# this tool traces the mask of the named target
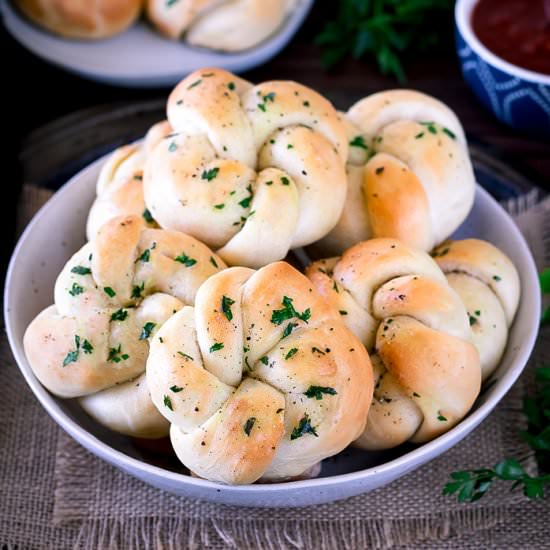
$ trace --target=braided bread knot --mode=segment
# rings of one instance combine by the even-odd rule
[[[55,286],[55,304],[42,311],[28,326],[24,338],[26,356],[36,376],[47,389],[58,396],[68,398],[79,397],[83,408],[100,422],[117,431],[142,437],[159,437],[167,434],[168,425],[152,405],[144,376],[150,338],[167,319],[186,304],[193,303],[197,289],[204,280],[225,267],[223,261],[197,240],[181,233],[145,227],[141,218],[129,216],[110,220],[101,228],[95,239],[76,252],[61,271]]]
[[[283,258],[291,248],[307,245],[323,237],[338,221],[344,204],[347,187],[345,164],[348,149],[345,129],[332,105],[313,90],[291,81],[271,81],[255,86],[223,70],[203,69],[188,76],[171,93],[167,106],[168,120],[175,132],[160,142],[147,159],[144,176],[144,191],[146,205],[160,226],[185,232],[213,247],[228,264],[258,267]]]
[[[492,244],[478,239],[466,239],[458,241],[448,241],[442,244],[432,252],[432,256],[445,274],[450,285],[457,293],[466,307],[473,336],[473,341],[480,354],[483,381],[485,381],[498,365],[504,352],[508,338],[508,333],[518,307],[520,295],[520,282],[518,272],[509,258]]]
[[[260,478],[272,480],[298,476],[323,459],[340,451],[363,432],[372,392],[372,375],[368,353],[335,312],[312,287],[309,280],[285,262],[276,262],[256,271],[246,268],[230,268],[208,279],[199,289],[194,307],[185,307],[168,320],[153,338],[146,371],[152,399],[158,409],[171,423],[170,435],[174,449],[181,461],[195,473],[209,480],[232,484],[252,483]]]
[[[346,126],[350,145],[347,169],[348,173],[348,194],[342,216],[337,225],[316,247],[325,255],[337,255],[360,241],[378,237],[393,237],[413,246],[427,251],[447,238],[465,219],[473,204],[475,188],[475,180],[462,127],[456,116],[447,106],[430,96],[411,90],[392,90],[374,94],[359,101],[341,116]]]
[[[359,244],[345,252],[342,257],[315,262],[306,271],[315,286],[338,310],[347,324],[371,352],[375,376],[374,396],[365,431],[356,442],[362,448],[381,449],[396,446],[408,440],[416,443],[425,442],[448,430],[464,417],[480,391],[481,372],[478,352],[471,342],[472,336],[465,307],[435,262],[427,253],[410,247],[395,239],[374,239]]]
[[[184,35],[185,41],[192,45],[227,51],[238,51],[248,49],[263,41],[280,27],[285,17],[294,7],[296,0],[219,0],[180,0],[176,2],[170,2],[166,0],[147,0],[146,7],[148,17],[160,32],[174,39],[180,39]]]
[[[92,240],[103,224],[115,217],[132,215],[141,216],[150,227],[157,227],[150,213],[146,208],[143,193],[143,170],[146,157],[157,143],[172,131],[168,121],[162,121],[152,126],[147,133],[142,144],[131,144],[120,147],[113,151],[101,169],[96,186],[97,196],[88,215],[86,230],[88,240]]]

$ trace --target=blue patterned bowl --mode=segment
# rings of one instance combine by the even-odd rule
[[[520,68],[498,57],[484,46],[474,34],[471,23],[471,15],[478,0],[457,0],[455,7],[456,47],[464,78],[485,106],[492,111],[499,120],[518,130],[550,139],[550,76]]]

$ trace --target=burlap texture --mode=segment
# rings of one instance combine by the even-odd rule
[[[501,485],[476,504],[460,505],[452,498],[441,496],[441,489],[452,470],[490,465],[505,456],[525,456],[528,451],[517,435],[524,422],[519,408],[529,372],[520,380],[492,414],[477,430],[453,449],[416,471],[379,490],[337,503],[297,509],[255,509],[218,505],[165,494],[121,472],[87,452],[56,426],[34,398],[19,373],[3,336],[0,345],[0,386],[5,390],[0,406],[0,543],[19,548],[228,548],[310,548],[314,549],[399,548],[543,548],[549,545],[542,527],[550,516],[550,502],[532,503]],[[26,220],[48,194],[27,186],[22,199],[21,218]],[[539,341],[528,371],[547,360],[550,354],[550,335],[547,329]],[[529,213],[520,214],[520,225],[534,226],[526,217]],[[539,249],[543,235],[536,232],[530,238],[538,238]]]

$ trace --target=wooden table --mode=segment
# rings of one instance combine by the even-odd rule
[[[3,117],[8,144],[5,159],[16,160],[20,142],[32,130],[63,115],[94,105],[119,101],[133,101],[166,96],[167,90],[139,90],[111,87],[83,80],[37,59],[21,47],[2,29],[0,42],[4,56],[10,60],[12,77],[3,79]],[[449,21],[447,44],[407,64],[408,87],[415,88],[433,95],[447,103],[457,113],[469,135],[489,144],[510,163],[516,166],[535,183],[550,189],[550,144],[521,135],[497,121],[480,104],[462,79],[452,43],[452,25]],[[326,72],[321,65],[319,48],[313,44],[313,38],[322,28],[324,20],[330,15],[332,3],[317,2],[308,19],[289,45],[274,59],[263,66],[248,72],[243,76],[255,82],[270,79],[295,79],[320,91],[332,100],[338,108],[344,109],[360,98],[372,92],[399,86],[393,78],[380,75],[374,61],[360,62],[348,59],[331,72]],[[10,183],[20,184],[17,164],[12,162]],[[7,216],[12,216],[11,208]]]

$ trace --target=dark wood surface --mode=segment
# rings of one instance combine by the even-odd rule
[[[21,172],[16,160],[22,142],[28,134],[39,127],[67,114],[99,104],[166,97],[168,90],[139,90],[110,87],[81,79],[34,57],[20,46],[2,28],[1,45],[4,59],[9,61],[9,78],[5,78],[2,86],[4,135],[8,142],[4,152],[4,173],[8,175],[10,185],[17,190],[21,183]],[[429,93],[444,101],[457,113],[470,137],[495,147],[495,154],[503,157],[539,185],[550,189],[550,143],[518,134],[492,117],[479,103],[462,78],[452,42],[453,29],[450,21],[441,31],[448,38],[445,44],[414,59],[409,59],[406,65],[408,80],[405,86]],[[304,25],[291,42],[277,57],[262,66],[243,74],[247,78],[255,82],[270,79],[295,79],[320,91],[332,100],[339,109],[346,109],[355,101],[372,92],[400,86],[393,78],[380,75],[374,62],[348,59],[329,73],[322,68],[319,48],[313,44],[313,38],[320,30],[333,8],[334,3],[318,1]],[[13,216],[12,208],[7,217]]]

